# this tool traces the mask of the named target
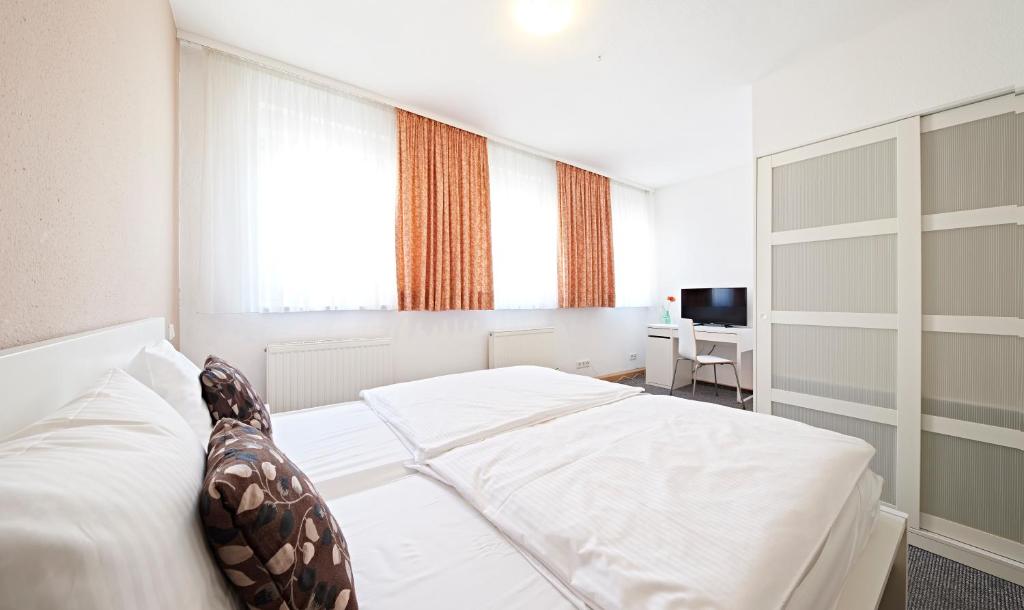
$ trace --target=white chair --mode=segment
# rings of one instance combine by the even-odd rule
[[[737,402],[742,407],[743,403],[737,369],[734,361],[721,357],[709,354],[703,355],[698,353],[693,321],[689,319],[680,319],[678,326],[678,354],[674,363],[672,380],[668,395],[672,395],[674,384],[679,362],[683,360],[691,361],[692,390],[691,395],[695,396],[696,384],[696,374],[701,367],[709,365],[713,367],[715,388],[715,394],[718,395],[717,365],[728,365],[732,367],[736,382]]]

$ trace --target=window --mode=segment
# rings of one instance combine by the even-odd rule
[[[557,282],[558,230],[558,195],[555,162],[490,140],[488,149],[491,207],[492,252],[494,279],[494,301],[496,309],[525,309],[554,308],[558,306]]]
[[[616,300],[616,307],[647,307],[652,305],[653,239],[651,204],[649,194],[643,190],[612,181],[611,187],[612,226]]]
[[[262,69],[254,64],[212,51],[188,49],[201,55],[182,62],[182,69],[203,71],[205,128],[201,207],[199,304],[207,312],[265,312],[395,308],[396,304],[394,222],[397,177],[396,133],[394,108],[327,90]],[[183,121],[197,119],[189,115],[183,107]]]
[[[181,209],[183,232],[183,292],[188,305],[203,313],[277,312],[397,308],[395,229],[398,182],[398,143],[395,108],[331,90],[210,49],[183,44],[180,58]],[[489,140],[488,150],[494,302],[495,309],[558,308],[559,188],[555,161]],[[650,200],[647,192],[615,182],[610,183],[616,307],[641,307],[651,305],[652,239]]]

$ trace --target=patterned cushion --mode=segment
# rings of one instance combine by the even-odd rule
[[[249,607],[263,610],[358,609],[347,544],[326,504],[306,476],[265,436],[255,428],[225,417],[219,421],[211,435],[208,451],[206,476],[200,497],[199,508],[207,537],[223,572]]]
[[[272,435],[271,419],[266,405],[243,374],[237,369],[218,357],[208,356],[200,376],[202,395],[214,422],[224,418],[230,418],[245,422],[259,430],[269,437]]]

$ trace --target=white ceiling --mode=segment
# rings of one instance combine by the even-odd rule
[[[624,180],[656,188],[744,163],[752,158],[750,84],[795,58],[866,30],[925,0],[576,0],[575,17],[565,31],[542,39],[523,33],[512,16],[514,0],[222,0],[170,0],[179,29],[310,70],[377,93],[402,104],[494,136],[509,139]]]

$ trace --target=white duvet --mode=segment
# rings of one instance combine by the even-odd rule
[[[361,392],[360,397],[404,439],[417,462],[438,455],[450,449],[488,438],[496,434],[616,401],[642,393],[643,389],[535,366],[518,366],[456,374],[385,386]]]
[[[419,468],[449,484],[505,534],[590,605],[597,608],[680,608],[767,609],[784,607],[813,563],[848,496],[866,469],[875,450],[861,440],[783,419],[663,396],[640,396],[483,440],[426,460]]]

